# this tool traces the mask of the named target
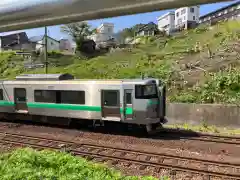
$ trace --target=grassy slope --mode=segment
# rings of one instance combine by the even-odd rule
[[[139,177],[124,176],[119,172],[115,170],[111,169],[104,165],[95,164],[87,161],[81,158],[71,156],[69,154],[52,151],[37,151],[30,149],[19,149],[9,153],[0,155],[0,176],[1,180],[24,180],[22,179],[35,180],[43,179],[50,180],[81,180],[87,179],[98,180],[138,180]],[[157,179],[152,177],[142,177],[141,180],[152,180]]]
[[[203,27],[188,31],[183,32],[171,38],[165,38],[147,37],[141,38],[141,42],[136,48],[120,50],[98,57],[87,60],[75,59],[73,64],[68,66],[53,68],[50,69],[50,73],[62,73],[67,72],[72,74],[79,78],[129,78],[140,77],[142,73],[159,78],[164,79],[168,86],[168,96],[170,101],[181,102],[216,103],[220,102],[233,103],[239,103],[240,99],[240,87],[239,82],[240,76],[239,67],[240,54],[239,56],[240,44],[240,31],[239,33],[240,22],[234,21],[230,22],[224,23],[215,26],[210,29]],[[17,74],[23,71],[20,65],[18,68],[10,69],[4,69],[2,76],[12,78]],[[44,73],[43,68],[29,73]],[[224,69],[223,73],[220,71]]]

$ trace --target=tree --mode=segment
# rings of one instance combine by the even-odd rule
[[[83,42],[88,39],[87,38],[87,37],[95,33],[96,33],[96,29],[91,28],[91,26],[86,22],[80,22],[76,23],[73,23],[65,25],[61,27],[61,32],[65,33],[71,36],[76,43],[77,47],[76,49],[79,51],[81,51]]]

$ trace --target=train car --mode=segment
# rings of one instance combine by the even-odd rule
[[[0,112],[5,119],[12,118],[16,118],[16,115],[22,116],[21,120],[27,117],[39,118],[43,121],[47,121],[47,119],[52,117],[63,118],[67,125],[72,119],[83,120],[91,120],[94,126],[96,122],[112,121],[131,124],[135,124],[143,126],[149,131],[164,122],[165,116],[165,89],[160,80],[152,78],[143,79],[105,80],[85,80],[75,79],[71,74],[28,74],[16,77],[16,80],[10,81],[2,81],[0,84]]]

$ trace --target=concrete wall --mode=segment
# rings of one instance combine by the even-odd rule
[[[180,124],[187,123],[193,125],[198,125],[203,123],[204,122],[208,124],[208,125],[212,125],[224,127],[239,127],[240,129],[240,106],[232,105],[210,104],[201,104],[169,103],[171,104],[167,104],[167,114],[168,124]]]

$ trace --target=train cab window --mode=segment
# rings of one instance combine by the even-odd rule
[[[132,93],[126,93],[126,104],[132,104]]]
[[[135,88],[135,98],[138,99],[145,99],[158,98],[157,88],[156,84],[151,84],[153,85],[136,85]]]
[[[35,90],[34,92],[34,96],[35,102],[51,103],[56,103],[56,91],[48,90]]]
[[[120,106],[119,95],[119,91],[113,90],[104,90],[102,91],[103,95],[102,93],[103,96],[104,106]]]
[[[4,100],[3,93],[3,89],[0,89],[0,100]]]
[[[85,104],[85,92],[83,91],[61,91],[61,103],[66,104]]]

